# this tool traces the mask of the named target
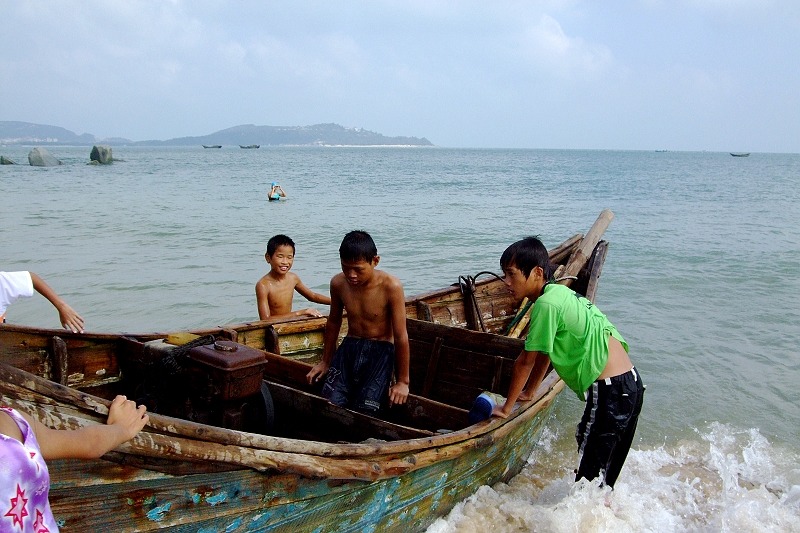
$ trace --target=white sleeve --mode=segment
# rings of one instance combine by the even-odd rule
[[[4,315],[8,306],[20,297],[31,297],[34,292],[33,281],[28,271],[21,271],[17,272],[0,272],[0,316]]]

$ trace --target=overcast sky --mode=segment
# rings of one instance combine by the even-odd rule
[[[640,149],[800,152],[800,0],[462,1],[408,0],[334,1],[203,0],[143,1],[0,0],[0,118],[60,126],[76,132],[141,140],[203,135],[240,124],[291,126],[331,122],[390,135],[425,137],[440,147]]]

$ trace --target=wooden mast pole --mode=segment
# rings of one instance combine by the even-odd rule
[[[554,276],[557,279],[567,277],[566,279],[561,279],[558,283],[569,286],[573,280],[566,276],[576,276],[584,266],[589,259],[595,247],[610,224],[614,217],[614,213],[609,209],[603,209],[595,222],[586,234],[578,247],[574,250],[566,264],[559,267]],[[515,338],[520,337],[528,324],[529,318],[529,314],[525,314],[516,325],[508,335]],[[524,308],[527,298],[521,304],[520,309]]]

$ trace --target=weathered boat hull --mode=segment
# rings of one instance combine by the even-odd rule
[[[508,480],[521,470],[538,439],[558,389],[553,389],[538,408],[512,426],[500,440],[483,435],[464,445],[466,450],[439,450],[443,458],[429,466],[378,481],[316,479],[289,473],[263,473],[251,470],[243,470],[175,476],[105,461],[55,461],[50,467],[53,480],[50,496],[53,511],[65,531],[145,531],[168,527],[189,531],[370,531],[405,532],[422,530],[482,485]]]
[[[518,473],[535,446],[554,399],[564,385],[554,374],[542,388],[542,398],[507,420],[496,419],[467,427],[466,408],[479,389],[506,386],[514,352],[520,347],[513,340],[487,334],[466,332],[451,338],[440,337],[453,329],[409,320],[416,354],[435,348],[443,379],[453,379],[452,361],[467,356],[470,344],[497,343],[497,355],[486,354],[490,364],[504,366],[500,381],[484,373],[483,381],[449,393],[461,395],[459,408],[416,396],[409,401],[408,411],[395,418],[428,420],[429,429],[416,429],[394,422],[385,422],[334,406],[327,420],[357,428],[371,424],[380,437],[407,437],[396,441],[367,439],[361,442],[328,443],[252,434],[201,425],[152,413],[150,425],[132,441],[97,461],[51,461],[51,505],[64,530],[148,531],[165,527],[196,531],[418,531],[483,485],[505,480]],[[4,403],[33,414],[49,426],[65,428],[103,422],[107,401],[0,363],[0,398]],[[267,366],[275,364],[270,385],[280,398],[281,382],[289,382],[306,372],[310,364],[272,354]],[[294,402],[312,402],[307,409],[309,426],[323,425],[311,416],[323,409],[314,394],[298,392]],[[415,368],[436,368],[430,359],[416,357]],[[432,430],[438,422],[454,430],[440,433]],[[439,391],[443,398],[454,403],[446,392]],[[437,408],[449,416],[436,415]]]
[[[95,461],[52,460],[50,502],[63,531],[147,531],[165,528],[187,531],[420,531],[483,485],[508,480],[522,469],[536,445],[544,424],[564,383],[551,370],[532,401],[518,404],[509,419],[494,418],[470,426],[467,415],[472,400],[483,390],[505,393],[523,340],[471,330],[507,331],[519,302],[513,302],[499,279],[476,282],[466,277],[471,292],[455,286],[407,299],[412,391],[407,404],[390,409],[377,418],[329,404],[305,380],[305,375],[319,356],[326,319],[270,320],[194,331],[263,351],[266,363],[263,377],[275,409],[275,426],[259,434],[182,419],[199,409],[194,407],[179,419],[154,411],[147,427],[131,441]],[[137,387],[154,367],[147,344],[170,336],[165,332],[136,335],[83,333],[0,325],[0,402],[27,412],[49,426],[64,429],[105,422],[110,397],[121,392],[136,398]],[[569,239],[550,254],[558,264],[584,254],[589,266],[580,270],[575,287],[591,298],[595,293],[607,246],[586,237]]]

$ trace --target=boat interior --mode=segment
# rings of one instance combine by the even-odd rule
[[[483,391],[501,392],[507,390],[514,359],[521,349],[522,340],[469,331],[409,319],[411,393],[407,404],[387,408],[377,416],[333,405],[321,396],[321,384],[309,385],[305,377],[312,365],[321,355],[321,342],[313,349],[308,349],[309,339],[322,339],[325,319],[312,319],[295,323],[302,331],[293,331],[290,324],[238,329],[235,342],[223,331],[220,336],[201,336],[193,342],[202,343],[187,350],[169,344],[167,339],[140,340],[130,337],[121,338],[116,353],[122,377],[104,397],[120,392],[148,406],[150,411],[221,427],[283,437],[329,442],[361,442],[369,439],[396,440],[427,437],[468,427],[468,412],[475,398]],[[285,351],[295,343],[305,348],[298,354]]]
[[[321,385],[309,385],[305,376],[321,355],[325,318],[310,318],[281,322],[262,321],[187,333],[135,335],[101,334],[76,334],[59,330],[39,330],[7,325],[0,341],[4,363],[79,391],[109,400],[119,393],[146,405],[151,412],[207,425],[267,435],[334,443],[415,439],[461,430],[469,426],[468,413],[475,398],[484,391],[506,394],[514,361],[524,341],[504,335],[513,324],[519,302],[512,301],[500,279],[487,275],[485,279],[459,278],[459,290],[451,288],[422,295],[407,302],[411,385],[407,404],[387,408],[376,416],[332,405],[320,395]],[[592,292],[606,251],[600,244],[573,287],[581,293]],[[575,244],[567,240],[556,253],[555,260],[566,258]],[[546,383],[539,390],[540,396],[547,392]],[[346,334],[346,319],[340,334]],[[472,285],[466,292],[460,285]]]

